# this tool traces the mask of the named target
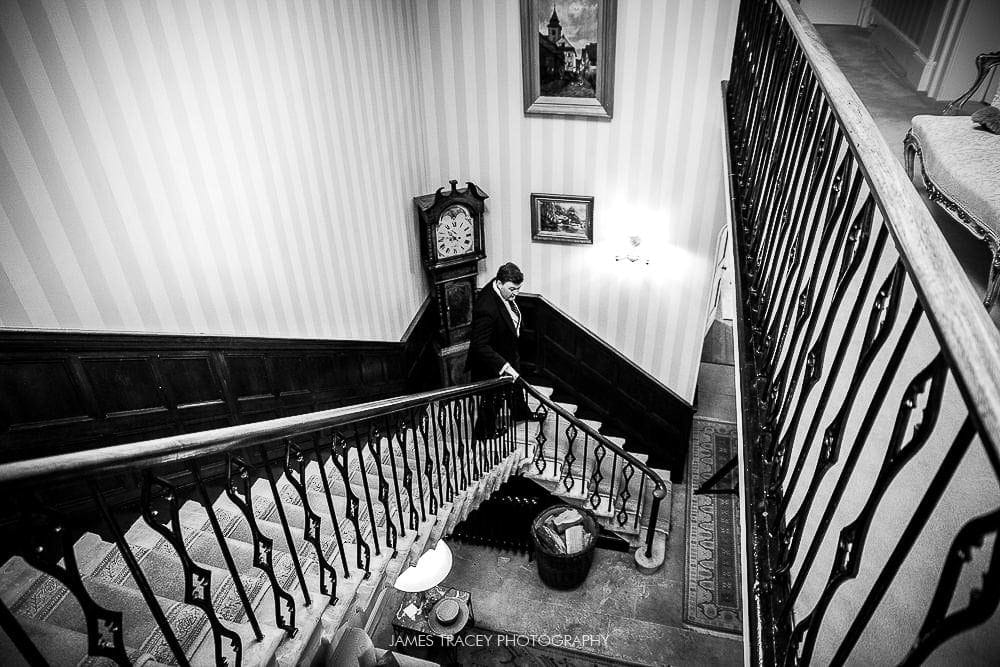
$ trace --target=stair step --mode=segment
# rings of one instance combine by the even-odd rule
[[[511,443],[464,441],[466,457],[474,456],[483,468],[467,463],[463,470],[455,467],[456,446],[452,447],[449,471],[440,468],[444,445],[426,450],[410,437],[403,453],[397,443],[381,442],[382,474],[390,492],[387,507],[378,500],[379,469],[375,454],[368,446],[363,450],[363,468],[356,453],[348,455],[347,483],[329,459],[306,465],[305,500],[321,521],[321,554],[337,573],[337,602],[319,593],[319,562],[312,546],[304,540],[303,499],[280,467],[272,467],[291,539],[285,537],[268,479],[259,469],[250,490],[258,529],[273,541],[272,563],[280,586],[294,597],[297,634],[293,638],[276,626],[273,592],[267,575],[253,565],[253,536],[243,514],[223,492],[211,506],[265,639],[257,641],[204,506],[192,500],[180,506],[181,531],[188,556],[210,572],[212,604],[223,626],[238,633],[243,641],[243,665],[310,663],[320,649],[320,642],[346,623],[361,622],[379,610],[386,598],[381,591],[410,563],[435,544],[525,463],[524,452],[519,445],[493,465],[492,452]],[[14,557],[1,567],[0,593],[30,633],[44,643],[67,647],[65,657],[53,661],[76,664],[86,652],[86,625],[78,603],[57,581]],[[75,549],[87,589],[100,605],[125,612],[125,640],[136,663],[175,664],[174,659],[116,547],[88,533]],[[183,564],[171,545],[141,518],[128,528],[126,538],[192,664],[211,664],[215,662],[213,637],[207,617],[198,608],[184,603]],[[347,489],[359,498],[359,526],[363,537],[372,548],[369,579],[356,565],[355,528],[346,518]],[[464,471],[468,487],[456,491],[451,503],[439,497],[436,515],[430,513],[429,499],[440,474],[449,474],[457,487]],[[392,551],[385,546],[386,517],[405,530]],[[312,602],[307,606],[291,554],[298,555]],[[344,577],[341,554],[332,525],[333,516],[340,531],[350,576]],[[419,520],[416,530],[410,524],[410,494]],[[412,478],[409,492],[403,482],[404,468],[409,468]],[[431,454],[432,480],[426,478],[427,453]],[[381,554],[374,554],[373,528],[381,546]],[[365,482],[373,503],[370,515],[365,494]],[[328,498],[321,474],[326,474],[331,491]],[[400,503],[395,502],[398,481]],[[97,658],[87,664],[103,664]]]
[[[86,655],[88,650],[88,640],[85,633],[78,632],[43,621],[37,621],[20,615],[17,619],[35,646],[50,665],[77,665],[80,661],[80,657]],[[19,651],[5,633],[0,633],[0,651],[5,667],[17,667],[30,664],[20,656]],[[166,663],[157,662],[149,653],[142,653],[126,645],[125,649],[131,663],[137,667],[157,667]],[[112,659],[96,658],[86,664],[104,667],[114,665]]]
[[[138,590],[126,586],[110,584],[94,580],[86,580],[85,585],[93,600],[106,609],[123,611],[125,615],[122,631],[125,645],[134,647],[138,653],[151,655],[156,661],[166,664],[176,664],[176,660]],[[42,573],[38,573],[22,596],[10,605],[11,611],[18,616],[55,625],[77,633],[86,634],[86,622],[77,599],[57,580]],[[180,644],[190,657],[211,630],[203,613],[194,607],[158,596],[157,602],[170,623]],[[131,580],[130,575],[126,572],[121,574],[120,581]]]

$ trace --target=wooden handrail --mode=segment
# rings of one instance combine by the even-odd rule
[[[0,465],[0,485],[38,481],[41,477],[48,481],[100,471],[104,473],[128,469],[140,465],[146,466],[188,460],[210,454],[216,454],[335,427],[428,404],[434,401],[457,399],[511,383],[513,379],[506,377],[462,386],[436,390],[328,410],[180,435],[13,462]]]
[[[658,474],[644,463],[640,461],[633,455],[609,440],[608,438],[564,409],[524,380],[519,378],[519,383],[523,385],[526,390],[548,408],[560,415],[568,421],[620,457],[626,460],[651,480],[655,487],[653,493],[654,497],[661,499],[666,496],[666,484]]]
[[[839,68],[817,32],[797,2],[789,0],[774,0],[780,8],[810,64],[870,185],[873,196],[884,214],[887,226],[923,304],[929,320],[954,371],[956,380],[971,413],[978,422],[980,436],[995,450],[1000,449],[1000,332],[991,320],[936,224],[867,110]]]

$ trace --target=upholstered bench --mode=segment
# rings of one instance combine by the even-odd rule
[[[989,308],[996,302],[1000,288],[1000,136],[974,124],[967,116],[944,115],[940,116],[920,115],[912,118],[911,127],[904,140],[905,163],[908,175],[913,178],[914,156],[920,157],[922,177],[930,197],[974,235],[987,243],[991,256],[984,304]],[[980,74],[972,89],[945,109],[946,114],[960,107],[981,84],[990,69],[1000,63],[1000,52],[978,56],[977,61]],[[1000,92],[992,103],[1000,106]]]

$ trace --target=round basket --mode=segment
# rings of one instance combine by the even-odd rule
[[[587,577],[593,561],[599,530],[595,516],[588,509],[561,504],[549,508],[540,513],[532,523],[532,537],[540,579],[548,586],[557,589],[570,589],[579,586]],[[590,540],[582,550],[574,553],[559,553],[539,537],[541,528],[550,517],[567,510],[574,510],[584,517],[582,525],[585,531],[590,534]]]

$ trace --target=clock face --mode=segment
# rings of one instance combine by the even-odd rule
[[[448,208],[440,215],[435,233],[438,258],[445,258],[454,257],[471,252],[474,246],[473,227],[473,218],[468,208],[459,203]]]

